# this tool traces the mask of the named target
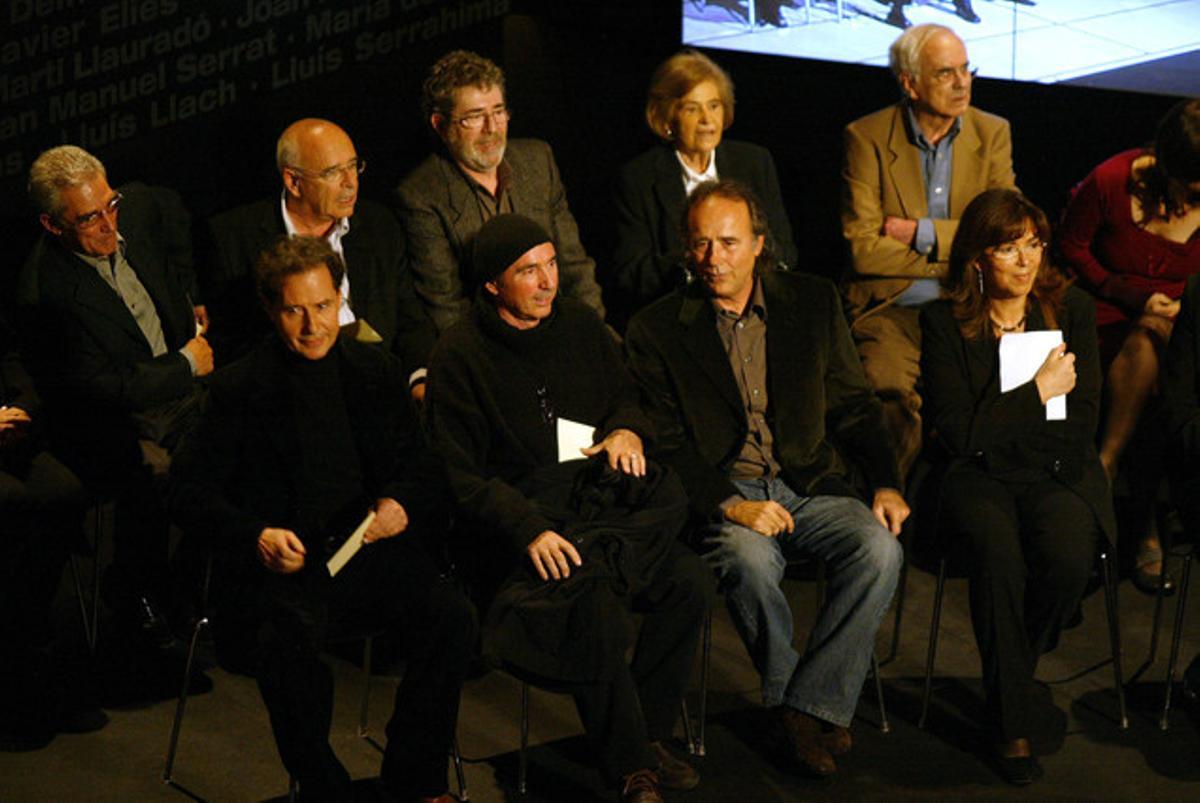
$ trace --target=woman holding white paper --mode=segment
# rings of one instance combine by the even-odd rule
[[[1013,784],[1028,784],[1042,774],[1035,755],[1060,735],[1066,718],[1032,680],[1038,657],[1055,646],[1061,628],[1077,608],[1095,558],[1098,537],[1115,535],[1115,519],[1105,477],[1094,446],[1101,385],[1093,304],[1084,292],[1070,287],[1048,260],[1045,246],[1051,233],[1044,213],[1016,190],[998,189],[981,193],[964,211],[952,248],[942,297],[921,311],[923,394],[929,440],[945,466],[938,499],[937,528],[943,545],[964,560],[970,579],[971,613],[981,658],[996,762],[1000,775]],[[1036,357],[1031,379],[1001,392],[1001,340],[1013,336],[1019,353],[1023,334],[1060,330],[1063,343]],[[1047,401],[1066,395],[1066,419],[1048,415]]]

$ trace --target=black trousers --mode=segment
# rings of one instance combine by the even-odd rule
[[[1061,483],[1051,479],[1025,483],[997,481],[975,466],[962,466],[949,473],[941,492],[941,531],[964,558],[969,572],[971,615],[983,669],[983,682],[995,738],[1004,741],[1029,737],[1037,722],[1033,679],[1038,658],[1056,645],[1059,633],[1076,608],[1085,589],[1095,558],[1099,529],[1093,511],[1083,499]]]
[[[613,611],[623,607],[644,616],[630,664],[622,664],[609,682],[584,684],[528,677],[533,684],[573,696],[585,731],[594,746],[605,778],[612,784],[636,770],[657,767],[657,761],[648,744],[670,738],[691,675],[702,626],[715,597],[715,582],[711,569],[688,547],[675,541],[652,583],[641,593],[631,599],[614,594],[603,606]]]
[[[349,777],[328,743],[333,703],[333,675],[319,655],[328,641],[367,635],[386,627],[398,627],[405,650],[406,668],[386,730],[387,740],[381,775],[389,790],[400,797],[437,796],[446,791],[447,757],[456,727],[460,691],[475,647],[478,627],[474,608],[455,584],[440,577],[438,566],[410,532],[365,546],[332,581],[321,563],[292,575],[272,575],[266,579],[265,617],[259,632],[260,667],[257,679],[284,767],[299,781],[304,799],[340,801],[352,799]]]
[[[83,493],[76,476],[44,450],[18,459],[5,459],[0,465],[0,714],[15,727],[36,730],[52,727],[59,669],[49,650],[52,638],[49,613],[61,579],[62,570],[80,530]]]

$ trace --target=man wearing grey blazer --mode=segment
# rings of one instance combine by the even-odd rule
[[[474,290],[465,279],[471,246],[480,227],[497,214],[515,212],[535,220],[551,234],[557,253],[561,295],[583,302],[604,316],[601,292],[595,280],[595,263],[584,250],[550,146],[538,139],[507,140],[507,127],[510,114],[505,102],[504,74],[495,63],[474,53],[460,50],[448,53],[432,66],[423,87],[422,111],[444,146],[427,158],[402,181],[397,191],[398,213],[405,230],[416,289],[440,333],[466,313]]]

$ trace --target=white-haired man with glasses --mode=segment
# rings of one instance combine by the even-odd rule
[[[43,231],[20,273],[17,295],[22,339],[41,395],[53,450],[78,474],[93,498],[117,501],[115,556],[103,586],[105,601],[116,613],[135,649],[113,649],[113,655],[149,658],[129,670],[130,692],[141,693],[143,687],[170,693],[162,661],[171,659],[172,637],[156,608],[169,600],[167,521],[154,476],[165,471],[168,456],[198,418],[200,394],[198,379],[213,371],[213,356],[205,335],[207,316],[194,287],[189,218],[176,192],[133,182],[113,190],[102,162],[82,148],[65,144],[42,153],[31,166],[28,189]]]
[[[402,181],[397,192],[399,215],[406,232],[416,287],[439,333],[446,329],[468,311],[471,300],[464,291],[464,276],[475,235],[486,221],[502,213],[519,213],[536,221],[550,233],[558,255],[561,295],[590,305],[603,319],[605,313],[595,275],[595,264],[583,248],[551,148],[546,142],[532,139],[507,139],[510,112],[506,102],[504,74],[495,63],[474,53],[457,49],[443,56],[431,68],[423,86],[422,112],[442,145]]]
[[[970,106],[974,74],[964,43],[950,28],[926,23],[909,28],[890,46],[889,62],[903,95],[898,103],[851,122],[845,129],[841,214],[843,234],[850,250],[850,267],[842,287],[853,336],[868,379],[881,397],[902,474],[908,471],[921,445],[920,398],[915,391],[920,350],[919,307],[938,296],[938,280],[945,274],[951,245],[961,212],[977,194],[992,187],[1015,187],[1008,122]]]
[[[360,197],[360,178],[367,166],[347,132],[331,121],[306,117],[287,126],[276,143],[276,163],[282,186],[279,196],[263,199],[225,212],[211,219],[206,242],[205,277],[218,337],[214,345],[221,366],[250,350],[271,328],[259,309],[251,270],[259,255],[284,236],[313,236],[325,240],[344,261],[347,269],[340,287],[339,323],[359,341],[378,343],[399,358],[407,373],[413,398],[423,399],[425,367],[433,342],[433,330],[415,292],[406,261],[403,232],[390,209]]]

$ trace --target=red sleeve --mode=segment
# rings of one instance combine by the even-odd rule
[[[1138,152],[1127,152],[1108,160],[1095,168],[1076,189],[1066,209],[1056,238],[1058,251],[1065,264],[1079,277],[1081,285],[1094,295],[1118,305],[1135,315],[1141,313],[1150,294],[1147,290],[1131,285],[1122,274],[1103,264],[1096,257],[1091,246],[1104,229],[1118,224],[1118,215],[1130,215],[1129,196],[1125,184],[1130,164]]]

